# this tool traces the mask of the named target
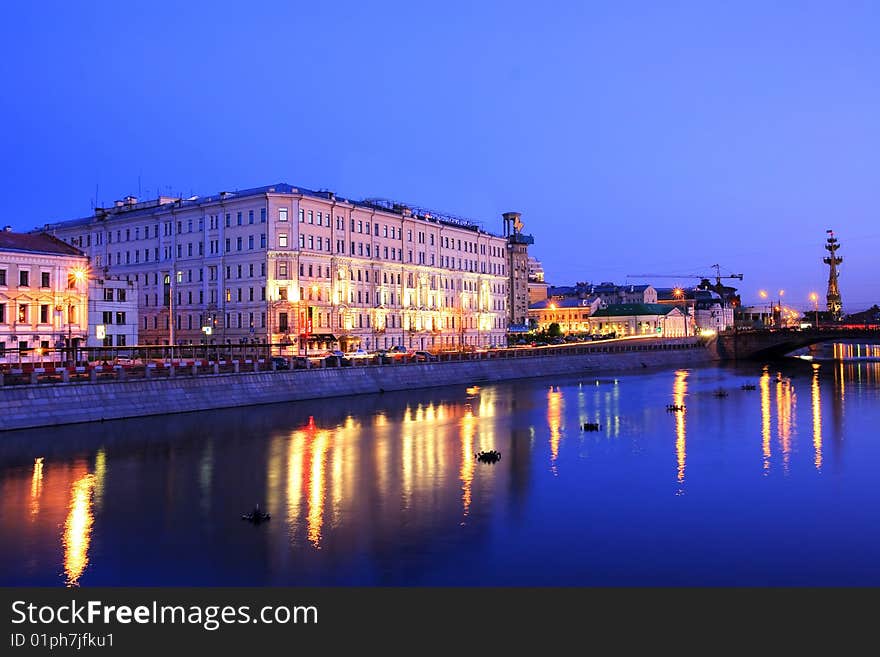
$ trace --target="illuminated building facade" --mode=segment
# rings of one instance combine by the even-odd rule
[[[128,346],[138,344],[138,304],[137,285],[135,281],[115,278],[92,278],[89,282],[89,298],[88,303],[89,325],[88,347]]]
[[[14,233],[7,229],[0,232],[0,363],[38,362],[42,360],[60,359],[62,354],[53,350],[79,346],[87,335],[87,297],[88,259],[76,248],[47,234],[28,234]]]
[[[531,306],[548,298],[548,292],[549,284],[545,282],[545,274],[541,263],[535,257],[528,257],[528,291],[530,311],[529,316],[531,321]]]
[[[591,315],[589,319],[591,333],[604,334],[615,333],[618,337],[636,335],[671,337],[683,337],[693,334],[693,328],[689,326],[688,318],[679,307],[662,304],[614,304],[601,308]]]
[[[85,251],[91,257],[93,269],[138,283],[139,344],[167,344],[171,339],[171,315],[176,344],[274,343],[310,349],[339,348],[381,349],[397,345],[419,349],[504,343],[510,319],[525,319],[527,304],[527,246],[533,238],[522,234],[518,213],[504,214],[505,236],[493,235],[471,221],[383,200],[352,201],[333,194],[281,184],[187,199],[165,197],[143,202],[130,196],[109,208],[96,208],[94,216],[46,225],[44,229]]]
[[[547,299],[532,304],[529,309],[529,316],[530,326],[537,330],[545,331],[554,323],[558,324],[562,333],[586,333],[590,331],[589,317],[600,308],[600,299],[594,296],[585,298],[567,297],[559,299]]]

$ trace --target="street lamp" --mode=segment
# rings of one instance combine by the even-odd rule
[[[813,301],[815,310],[815,327],[817,332],[819,331],[818,298],[818,294],[815,292],[811,292],[809,296],[810,300]]]
[[[678,287],[673,290],[673,294],[678,301],[683,301],[684,328],[684,337],[688,337],[688,323],[687,304],[684,295],[685,294],[683,288]]]
[[[74,306],[74,302],[80,290],[80,286],[83,281],[88,279],[88,268],[78,267],[71,269],[68,275],[68,282],[66,298],[66,304],[56,304],[55,309],[59,314],[63,313],[66,306],[67,315],[66,320],[68,328],[67,346],[68,354],[68,364],[70,360],[76,361],[73,344],[72,327],[72,310]]]
[[[768,294],[765,290],[761,289],[763,290],[759,290],[759,296],[760,296],[762,300],[766,301],[768,298]],[[767,308],[769,313],[770,309],[770,305],[768,303]],[[766,324],[765,322],[765,326],[766,328]]]
[[[778,301],[777,305],[778,321],[777,327],[782,329],[783,319],[783,311],[782,298],[784,294],[784,290],[780,289],[778,292]]]

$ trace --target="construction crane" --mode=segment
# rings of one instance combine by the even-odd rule
[[[693,278],[709,280],[713,275],[681,274],[672,275],[666,274],[628,274],[627,278],[674,278],[678,279],[685,278]],[[715,264],[710,267],[715,269],[716,286],[721,286],[721,278],[743,280],[743,274],[736,274],[722,275],[720,271],[720,265]]]

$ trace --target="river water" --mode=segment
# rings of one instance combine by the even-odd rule
[[[512,382],[473,389],[466,386],[120,421],[0,434],[0,585],[843,585],[880,585],[877,547],[880,543],[880,362],[790,361],[761,365],[660,370]],[[272,520],[255,526],[240,517],[258,502]],[[503,455],[496,465],[477,462],[474,452],[495,449]],[[685,412],[667,412],[667,404],[685,405]],[[599,431],[582,431],[585,422],[600,424]]]

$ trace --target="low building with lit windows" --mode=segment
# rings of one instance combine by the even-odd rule
[[[527,248],[533,237],[523,234],[519,213],[504,213],[504,236],[486,230],[477,222],[381,199],[350,200],[328,191],[313,191],[283,184],[186,199],[163,197],[143,202],[129,196],[108,208],[97,208],[92,216],[49,224],[41,228],[87,252],[97,273],[137,283],[139,344],[233,344],[270,342],[300,349],[352,348],[379,349],[396,345],[424,349],[505,343],[508,326],[528,321]]]
[[[87,335],[88,259],[80,250],[48,234],[36,233],[25,234],[13,232],[8,228],[0,233],[0,363],[15,364],[25,362],[37,362],[62,359],[64,348],[82,346]]]
[[[558,299],[547,299],[532,304],[529,309],[530,326],[535,330],[545,331],[554,323],[558,324],[562,332],[566,334],[577,333],[590,333],[589,317],[600,308],[600,299],[594,296],[585,298],[569,297]]]
[[[590,333],[604,335],[614,333],[618,337],[638,335],[669,337],[683,337],[689,335],[694,335],[692,323],[680,307],[671,305],[638,303],[631,304],[611,304],[601,308],[589,317]]]

